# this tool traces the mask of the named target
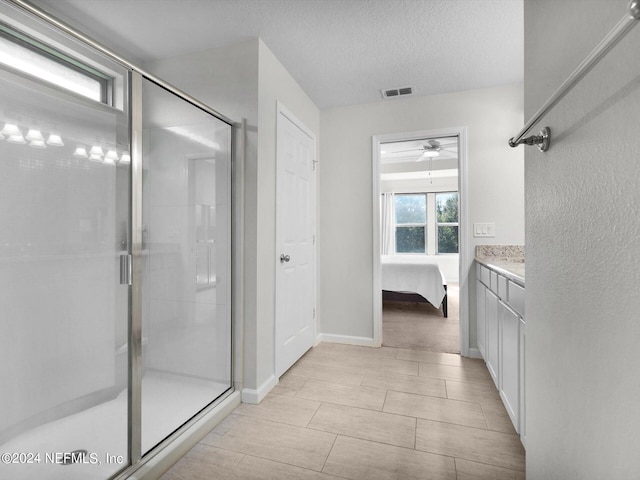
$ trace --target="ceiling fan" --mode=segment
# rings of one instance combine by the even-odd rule
[[[416,159],[416,161],[421,161],[427,158],[432,158],[440,155],[440,150],[446,150],[445,147],[456,144],[457,142],[452,143],[444,145],[439,142],[440,141],[434,139],[430,139],[423,145],[418,148],[411,149],[407,150],[398,151],[394,153],[412,152],[417,151],[422,153],[419,158]]]

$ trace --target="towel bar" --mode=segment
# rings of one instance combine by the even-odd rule
[[[530,131],[586,74],[637,24],[640,17],[640,0],[632,0],[625,15],[618,23],[580,64],[515,136],[507,141],[512,148],[521,144],[536,145],[543,153],[550,147],[550,130],[546,127],[539,134],[524,138]]]

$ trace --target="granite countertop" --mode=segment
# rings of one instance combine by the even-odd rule
[[[476,261],[516,282],[524,287],[525,280],[524,246],[518,245],[484,245],[476,247]]]

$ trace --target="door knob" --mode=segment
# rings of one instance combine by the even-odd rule
[[[289,255],[281,254],[280,258],[280,262],[283,263],[288,262],[290,261],[290,257]]]

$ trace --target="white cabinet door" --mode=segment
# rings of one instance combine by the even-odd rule
[[[509,281],[508,294],[508,300],[506,300],[510,306],[514,310],[523,317],[525,317],[525,290],[522,286],[518,285],[511,281]]]
[[[519,431],[522,444],[526,447],[526,396],[525,368],[526,324],[523,318],[520,318],[520,333],[519,338],[520,352],[520,370],[519,368],[520,375],[520,427]]]
[[[489,371],[498,389],[500,389],[499,380],[499,333],[498,310],[498,300],[496,295],[488,289],[486,289],[485,306],[486,320],[486,333],[485,346],[487,354],[485,360]]]
[[[499,391],[506,409],[516,430],[519,431],[520,413],[520,387],[519,383],[520,373],[520,336],[519,332],[520,322],[520,318],[515,312],[502,302],[499,302],[498,307],[500,326],[500,365],[499,369],[500,375],[500,384]]]
[[[476,313],[477,335],[477,346],[483,358],[486,359],[486,314],[485,310],[486,300],[486,287],[478,280],[476,280]]]

